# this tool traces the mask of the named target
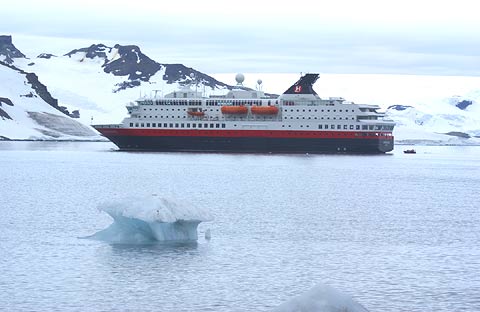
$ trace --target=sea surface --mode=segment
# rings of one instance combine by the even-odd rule
[[[443,146],[416,146],[417,154],[403,154],[402,150],[411,146],[399,146],[388,155],[294,155],[119,152],[109,143],[0,142],[0,311],[267,311],[319,284],[326,284],[351,296],[370,311],[480,311],[480,147]],[[127,198],[152,194],[209,211],[214,217],[213,221],[200,223],[197,243],[158,243],[116,244],[84,238],[108,227],[112,222],[110,216],[98,209],[103,203],[122,201]],[[211,240],[204,239],[208,228],[211,234]]]

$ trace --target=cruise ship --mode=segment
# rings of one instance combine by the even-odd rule
[[[385,153],[393,150],[394,140],[392,133],[395,123],[384,116],[378,105],[357,104],[346,101],[340,97],[320,98],[312,88],[320,75],[309,73],[304,75],[281,95],[276,97],[268,96],[261,90],[252,90],[243,87],[244,76],[240,74],[236,75],[237,86],[224,95],[205,97],[189,85],[163,96],[143,97],[127,105],[128,115],[121,124],[97,125],[92,126],[122,150],[180,152],[286,153]]]

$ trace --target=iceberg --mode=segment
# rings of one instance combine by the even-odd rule
[[[130,198],[116,202],[106,203],[99,206],[99,210],[105,212],[113,218],[113,222],[109,227],[94,234],[88,237],[94,239],[115,243],[135,243],[164,242],[182,242],[195,241],[198,239],[197,228],[201,222],[214,220],[210,213],[199,208],[188,205],[182,205],[172,200],[154,196],[139,198]]]
[[[363,306],[355,301],[349,296],[327,285],[317,285],[308,291],[282,304],[274,309],[273,312],[369,312]]]

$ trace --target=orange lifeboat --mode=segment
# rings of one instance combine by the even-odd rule
[[[249,109],[245,106],[222,106],[221,108],[221,112],[224,114],[247,114],[248,110]]]
[[[251,107],[251,111],[253,114],[266,115],[273,115],[278,113],[278,108],[275,106],[253,106]]]
[[[201,111],[187,111],[187,114],[191,116],[193,116],[200,117],[205,115],[205,113]]]

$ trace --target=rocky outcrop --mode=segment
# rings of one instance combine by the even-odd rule
[[[404,105],[392,105],[387,108],[389,111],[390,109],[399,111],[403,111],[409,108],[413,108],[412,106]]]
[[[66,56],[71,57],[76,54],[79,53],[85,53],[85,57],[88,58],[93,59],[97,57],[102,59],[107,60],[107,53],[110,53],[112,49],[111,47],[108,47],[103,44],[92,44],[90,47],[75,49],[63,55]]]
[[[12,120],[12,119],[0,106],[0,118],[3,119],[8,119]]]
[[[48,53],[42,53],[36,57],[38,58],[49,59],[53,57],[57,57],[58,56]]]
[[[465,110],[468,106],[472,105],[473,102],[469,100],[461,100],[463,101],[459,101],[455,106],[460,109],[463,110]]]
[[[128,80],[122,83],[118,84],[117,92],[126,88],[129,87],[139,86],[142,81],[146,82],[156,73],[162,68],[162,65],[156,62],[141,52],[139,47],[134,45],[122,46],[117,44],[114,48],[117,52],[117,57],[113,60],[108,62],[103,66],[106,73],[111,73],[116,76],[127,76]]]
[[[104,71],[107,73],[111,73],[117,76],[128,76],[128,79],[132,81],[137,80],[148,81],[150,77],[154,75],[157,71],[161,69],[162,65],[156,62],[141,52],[139,47],[134,45],[122,46],[117,44],[114,48],[117,49],[118,57],[104,65]]]
[[[135,87],[140,85],[142,81],[146,82],[156,73],[162,68],[162,65],[156,62],[143,54],[138,46],[132,45],[123,46],[118,44],[113,47],[109,47],[103,44],[94,44],[86,48],[75,49],[64,55],[70,57],[82,52],[85,55],[79,60],[82,61],[86,58],[93,59],[97,58],[103,60],[103,64],[102,66],[105,73],[110,73],[116,76],[124,76],[128,79],[121,83],[116,84],[115,92],[129,88]]]
[[[11,106],[14,106],[12,101],[10,99],[6,98],[0,97],[0,105],[1,107],[3,103],[4,104]]]
[[[1,108],[3,104],[10,105],[8,106],[13,106],[13,104],[11,100],[7,98],[1,97],[0,98],[0,118],[3,119],[8,119],[12,120],[12,119],[8,114],[7,112],[6,112]]]
[[[193,74],[196,83],[201,83],[212,88],[219,87],[223,87],[230,88],[232,87],[224,83],[220,82],[212,77],[198,71],[180,64],[164,64],[165,68],[165,73],[163,79],[168,83],[172,83],[176,82],[183,83],[187,83],[191,81],[191,74]]]
[[[468,138],[472,137],[468,134],[463,132],[452,131],[452,132],[445,133],[446,135],[458,137],[463,138]]]
[[[0,60],[4,62],[9,64],[13,64],[14,60],[12,59],[17,58],[25,58],[25,55],[22,53],[13,45],[12,40],[12,36],[8,35],[0,35]]]
[[[142,82],[149,82],[151,77],[163,68],[164,70],[163,80],[168,84],[177,83],[184,84],[191,83],[192,79],[192,73],[196,82],[212,88],[219,87],[232,88],[232,87],[198,71],[180,64],[166,64],[158,63],[142,53],[139,47],[135,45],[116,45],[112,48],[102,44],[94,44],[89,47],[77,49],[70,51],[64,55],[72,58],[79,53],[83,54],[79,61],[83,61],[86,58],[103,60],[103,71],[118,76],[124,76],[127,80],[120,83],[116,84],[114,92],[140,86]]]
[[[47,103],[51,106],[68,116],[72,117],[70,113],[66,107],[58,105],[58,100],[54,98],[49,92],[46,86],[39,81],[38,76],[34,73],[25,72],[24,70],[20,69],[13,65],[2,62],[0,62],[0,66],[6,66],[18,72],[26,77],[27,81],[35,92],[37,94],[30,93],[23,96],[30,97],[34,97],[38,96]]]

